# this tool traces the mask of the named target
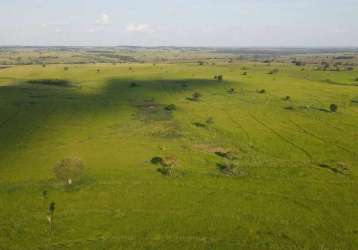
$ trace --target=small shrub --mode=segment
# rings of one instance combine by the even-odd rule
[[[46,66],[46,64],[42,64],[42,67],[45,68]]]
[[[194,122],[193,124],[194,126],[203,128],[206,127],[206,124],[198,122]]]
[[[167,176],[171,176],[173,171],[173,167],[171,166],[162,166],[160,167],[156,170],[162,174],[162,175]]]
[[[207,124],[213,124],[214,122],[214,121],[213,117],[209,117],[206,121]]]
[[[153,157],[151,160],[151,163],[154,164],[162,164],[164,162],[163,158],[156,156],[157,157]]]
[[[158,166],[157,171],[161,173],[163,175],[168,176],[172,175],[175,164],[175,162],[173,159],[169,158],[163,158],[158,156],[151,158],[151,163],[155,165],[159,165],[159,168]]]
[[[332,112],[336,112],[338,108],[338,105],[334,104],[331,104],[330,107],[330,111]]]
[[[233,163],[225,164],[218,163],[217,166],[219,171],[224,174],[227,175],[237,175],[239,174],[239,170],[237,166],[234,164]]]
[[[192,95],[192,97],[186,99],[188,99],[192,101],[199,101],[202,96],[199,92],[194,92]]]
[[[276,74],[280,71],[278,69],[274,69],[272,70],[267,74],[272,74],[270,75],[275,74]]]
[[[81,159],[77,158],[66,158],[62,160],[57,162],[54,167],[54,173],[57,179],[64,182],[65,184],[70,185],[77,179],[79,179],[82,175],[84,167],[84,164]]]
[[[130,83],[130,88],[138,87],[138,84],[134,82]]]
[[[261,90],[256,90],[257,93],[262,94],[266,93],[266,90],[264,89],[259,89]]]
[[[215,154],[221,157],[229,160],[233,160],[237,159],[237,157],[235,153],[231,151],[224,152],[222,151],[219,151],[215,152]]]
[[[283,98],[284,101],[288,101],[292,98],[289,96],[287,96]]]
[[[354,81],[358,82],[358,77],[354,79]]]
[[[165,110],[170,111],[175,111],[177,108],[175,104],[170,104],[166,106],[165,109]]]
[[[48,85],[55,86],[63,87],[67,87],[71,86],[70,82],[66,80],[60,79],[34,79],[36,80],[31,80],[27,81],[27,83],[34,84]]]
[[[231,94],[235,93],[235,89],[234,88],[230,88],[229,90],[228,88],[228,93]]]
[[[68,71],[69,69],[69,67],[64,67],[64,71]]]
[[[203,61],[199,61],[198,64],[199,66],[203,66],[204,64],[204,62]]]
[[[223,81],[223,75],[218,75],[217,78],[218,81]]]
[[[97,69],[96,72],[99,73],[100,73],[100,69]]]
[[[244,76],[246,76],[248,73],[246,71],[241,74]]]

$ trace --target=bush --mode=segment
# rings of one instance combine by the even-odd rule
[[[69,67],[64,67],[64,71],[68,71],[69,69]]]
[[[292,98],[289,96],[287,96],[283,98],[284,101],[288,101]]]
[[[246,71],[241,74],[245,76],[248,74],[248,73]]]
[[[202,96],[199,92],[194,92],[192,96],[192,98],[194,101],[198,101]]]
[[[27,83],[34,84],[48,85],[55,86],[63,87],[67,87],[71,86],[70,82],[66,80],[60,79],[33,79],[35,80],[31,80],[27,81]]]
[[[257,93],[262,94],[266,93],[266,90],[264,89],[259,89],[261,90],[256,90]]]
[[[275,74],[276,74],[280,71],[278,69],[274,69],[272,70],[267,74],[272,74],[270,75]]]
[[[80,178],[82,175],[84,167],[84,164],[81,159],[77,158],[66,158],[62,160],[57,162],[54,167],[54,173],[57,179],[61,181],[65,182],[65,184],[70,185],[76,180]]]
[[[194,122],[193,125],[197,127],[203,128],[206,127],[206,124],[199,122]]]
[[[229,160],[233,160],[237,159],[237,157],[235,153],[231,151],[224,152],[222,151],[218,151],[214,153],[216,154],[216,155]]]
[[[207,124],[213,124],[214,122],[214,121],[213,117],[209,117],[206,121]]]
[[[232,94],[235,93],[235,89],[234,88],[230,88],[229,90],[228,88],[228,93]]]
[[[100,73],[100,69],[97,69],[96,72],[99,73]]]
[[[138,87],[138,86],[139,85],[134,82],[133,81],[130,85],[131,88]]]
[[[160,167],[156,170],[162,174],[162,175],[167,176],[171,176],[173,171],[173,167],[171,166],[162,166]]]
[[[338,108],[339,107],[335,104],[331,104],[330,107],[330,111],[332,112],[336,112]]]
[[[170,104],[166,106],[165,109],[165,110],[169,111],[173,111],[176,110],[176,105],[174,104]]]
[[[215,75],[214,78],[214,80],[221,81],[223,80],[223,76],[221,75]]]
[[[227,175],[237,175],[239,174],[239,170],[237,166],[234,164],[233,163],[225,164],[218,163],[217,166],[219,171],[224,174]]]
[[[151,159],[151,163],[155,165],[159,165],[159,168],[157,168],[157,171],[161,173],[163,175],[168,176],[172,175],[175,164],[175,161],[172,159],[168,158],[164,158],[157,156],[156,156]]]
[[[154,164],[162,164],[164,162],[163,158],[156,156],[157,157],[153,157],[151,160],[151,163]]]

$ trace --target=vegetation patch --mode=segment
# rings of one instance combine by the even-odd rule
[[[62,79],[37,79],[33,80],[28,80],[27,83],[32,84],[47,85],[51,86],[64,87],[70,87],[72,86],[70,82],[66,80]]]
[[[78,158],[66,158],[59,161],[55,164],[53,169],[54,171],[55,177],[66,185],[72,185],[76,182],[80,180],[83,174],[84,166],[84,164],[82,160]]]
[[[225,151],[219,150],[221,151],[216,151],[215,153],[216,155],[229,160],[235,160],[239,157],[237,157],[237,153],[232,151]]]
[[[168,110],[165,107],[167,106],[160,104],[157,103],[153,100],[148,100],[143,103],[136,106],[137,108],[137,118],[145,122],[156,121],[167,121],[172,119],[172,112]]]
[[[182,132],[177,124],[173,122],[168,122],[170,123],[164,123],[162,128],[161,128],[157,130],[151,134],[154,138],[171,139],[176,139],[182,137]]]
[[[338,105],[334,104],[331,104],[330,107],[330,111],[332,112],[336,112],[338,109]]]
[[[191,97],[187,97],[187,100],[194,101],[200,101],[200,100],[202,96],[202,94],[198,92],[194,92]]]
[[[284,101],[290,101],[291,99],[291,97],[290,96],[286,96],[282,98]]]
[[[206,128],[207,126],[208,125],[200,122],[194,122],[193,125],[199,128]]]
[[[220,172],[225,175],[236,176],[241,174],[239,169],[238,166],[232,163],[217,163],[217,167]]]
[[[274,69],[273,69],[267,73],[272,75],[274,74],[277,74],[279,71],[280,70],[276,68]]]
[[[170,111],[175,111],[177,108],[175,104],[170,104],[166,106],[165,105],[165,110]]]
[[[130,88],[134,88],[139,86],[137,83],[133,82],[131,82],[129,86]]]
[[[339,174],[344,175],[348,174],[349,169],[347,165],[345,163],[341,162],[337,162],[331,161],[332,162],[322,163],[316,164],[321,168],[328,169],[330,171],[336,174]]]
[[[157,171],[163,175],[165,176],[169,176],[173,175],[175,164],[176,166],[176,161],[174,158],[168,157],[163,158],[158,156],[156,156],[152,158],[150,162],[153,164],[158,166]]]

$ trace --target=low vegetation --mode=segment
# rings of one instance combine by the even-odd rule
[[[35,79],[33,80],[28,80],[27,83],[32,84],[46,85],[62,87],[67,87],[71,86],[71,83],[69,81],[61,79]]]
[[[258,53],[235,54],[230,50],[219,55],[204,49],[197,52],[187,49],[150,50],[129,48],[59,48],[54,51],[47,47],[40,51],[24,47],[22,52],[18,49],[4,49],[6,53],[0,50],[0,60],[6,62],[0,71],[0,249],[262,249],[273,250],[302,249],[349,250],[358,245],[356,234],[357,226],[358,162],[356,136],[358,129],[358,89],[354,80],[357,76],[357,56],[351,52],[354,58],[334,59],[344,53],[308,54],[271,55]],[[217,71],[225,78],[221,82],[213,79]],[[274,76],[267,74],[275,68],[279,71]],[[346,71],[345,67],[354,67],[354,71]],[[314,70],[321,66],[327,70]]]

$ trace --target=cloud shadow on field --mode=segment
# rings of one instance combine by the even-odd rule
[[[203,91],[208,87],[223,85],[226,82],[220,82],[209,79],[159,79],[142,80],[132,79],[110,78],[106,80],[104,87],[100,88],[96,86],[81,85],[77,88],[72,88],[57,86],[51,86],[39,84],[30,84],[25,82],[9,85],[0,86],[0,159],[3,154],[12,152],[21,149],[36,136],[43,126],[49,126],[49,118],[71,113],[75,117],[91,112],[97,115],[120,110],[123,105],[132,106],[154,97],[155,102],[161,103],[164,96],[166,97],[182,93],[186,93],[190,96],[193,91]],[[85,90],[90,90],[88,94]]]

